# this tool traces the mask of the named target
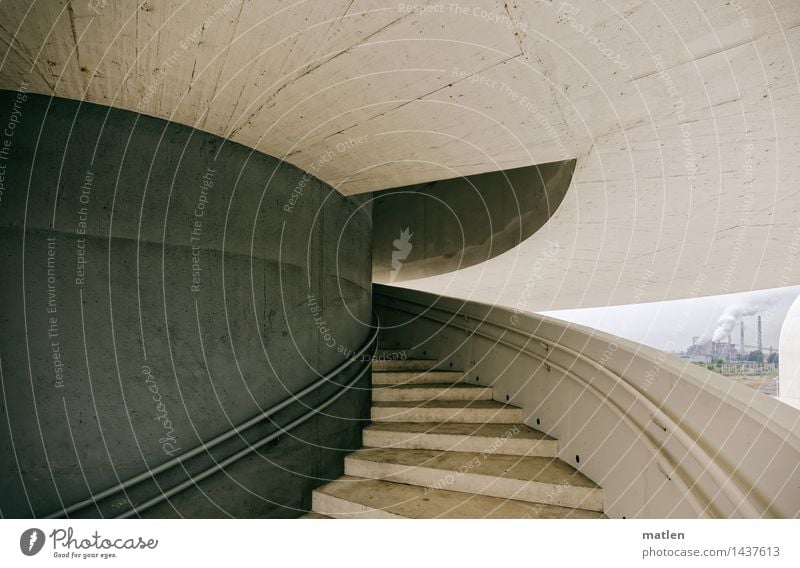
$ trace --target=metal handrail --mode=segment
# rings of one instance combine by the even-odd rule
[[[375,315],[376,324],[370,337],[355,354],[313,383],[274,406],[241,424],[190,450],[136,476],[44,517],[46,519],[60,518],[82,509],[141,482],[148,480],[212,448],[261,422],[327,383],[349,367],[371,348],[376,346],[376,340],[380,326],[379,321]],[[154,498],[114,518],[126,518],[154,505],[172,495],[190,486],[241,458],[292,429],[323,410],[337,399],[361,378],[370,367],[366,365],[353,379],[333,396],[317,407],[310,410],[284,427],[233,455],[198,474]]]

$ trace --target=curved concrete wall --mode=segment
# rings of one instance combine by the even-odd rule
[[[171,458],[288,397],[345,359],[366,340],[371,317],[371,210],[357,199],[345,198],[312,176],[274,158],[190,128],[120,110],[24,93],[2,92],[0,98],[2,200],[0,204],[0,252],[5,269],[0,288],[3,427],[0,431],[0,508],[3,516],[42,516]],[[297,506],[315,477],[335,477],[341,456],[308,452],[300,459],[266,453],[255,458],[255,468],[239,482],[271,502],[269,511]],[[274,485],[267,472],[274,459],[287,461],[303,481],[290,488]],[[358,442],[358,421],[348,421],[322,444],[326,449]],[[317,446],[321,432],[311,424],[292,451]],[[344,414],[354,416],[367,411],[367,401],[352,399]],[[198,502],[180,512],[190,516],[209,507]],[[251,504],[245,515],[267,514]],[[240,514],[229,501],[229,514]]]
[[[569,186],[576,160],[566,160],[558,162],[416,185],[374,193],[373,209],[374,230],[373,243],[373,280],[382,283],[396,282],[441,274],[481,263],[513,248],[532,235],[548,221],[560,204]]]
[[[436,356],[447,366],[466,370],[467,381],[494,386],[495,398],[524,408],[526,424],[559,439],[559,456],[604,488],[604,510],[610,517],[684,518],[707,517],[797,517],[800,513],[800,472],[796,466],[800,460],[800,412],[761,393],[659,351],[591,329],[542,316],[515,313],[506,309],[398,288],[378,286],[374,302],[381,319],[383,346],[412,347],[413,356]]]
[[[779,398],[786,403],[800,409],[800,296],[793,303],[786,315],[781,330],[779,342],[779,356],[780,360],[779,373]]]

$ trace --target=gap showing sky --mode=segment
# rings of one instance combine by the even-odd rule
[[[771,345],[777,352],[781,328],[787,312],[800,292],[800,286],[787,287],[732,294],[660,302],[593,308],[540,312],[544,315],[591,327],[666,351],[682,351],[692,344],[692,337],[699,336],[704,341],[725,338],[730,330],[733,343],[739,344],[739,321],[744,321],[745,331],[745,343],[749,350],[754,350],[757,343],[757,315],[762,315],[763,351],[768,352]]]

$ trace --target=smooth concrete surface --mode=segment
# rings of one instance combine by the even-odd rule
[[[6,270],[0,284],[3,427],[0,431],[0,510],[5,517],[46,515],[177,456],[283,400],[340,363],[368,338],[371,315],[371,212],[358,199],[346,198],[294,167],[240,145],[177,124],[101,106],[48,97],[1,92],[0,123],[17,122],[2,157],[4,191],[0,205],[0,254]],[[298,478],[336,473],[337,458],[308,449],[304,458],[259,456],[240,481],[261,495],[289,502],[292,491],[262,473],[286,458]],[[328,445],[350,447],[368,408],[352,397],[341,407],[343,428],[327,427],[342,436]],[[217,503],[235,515],[252,513],[240,498]],[[308,445],[319,443],[321,433],[311,427],[303,434]],[[291,213],[285,210],[300,182],[306,184]],[[181,509],[186,516],[194,514],[190,503]],[[291,486],[307,492],[305,481]]]
[[[603,508],[602,490],[590,480],[560,460],[551,458],[510,456],[499,454],[484,455],[479,453],[379,448],[364,448],[345,457],[345,475],[393,481],[437,489],[444,489],[531,502],[591,510],[601,512]]]
[[[344,473],[344,456],[362,446],[360,430],[369,411],[368,376],[327,408],[284,436],[178,494],[141,514],[147,518],[223,518],[295,518],[311,509],[313,489],[338,478]],[[96,511],[87,510],[83,516],[96,516]],[[321,400],[315,399],[306,401],[315,405]]]
[[[482,174],[376,192],[372,195],[374,228],[373,245],[373,278],[375,282],[389,283],[442,274],[475,265],[495,257],[515,247],[539,230],[556,211],[568,189],[575,165],[574,160]]]
[[[522,58],[540,73],[538,81],[523,71],[512,87],[516,93],[550,90],[536,98],[536,128],[548,133],[553,150],[578,158],[571,186],[559,210],[540,231],[513,250],[481,264],[449,274],[400,283],[409,288],[531,312],[679,299],[800,284],[800,196],[795,189],[800,185],[800,82],[796,63],[800,42],[800,4],[792,0],[765,3],[758,0],[642,2],[635,0],[599,4],[592,0],[568,2],[519,2],[508,8],[513,20],[528,25],[518,36]],[[517,71],[515,63],[499,65],[477,75],[485,81],[499,80],[508,85],[508,74]],[[519,124],[519,119],[494,107],[487,114],[504,126]],[[470,120],[471,131],[487,139],[493,135]],[[483,99],[492,105],[498,98],[493,89],[483,89]],[[524,149],[539,152],[545,141]]]
[[[379,346],[375,353],[374,363],[382,361],[401,361],[409,358],[410,351],[406,349],[387,348]]]
[[[491,400],[460,400],[454,401],[442,400],[432,401],[392,401],[388,402],[372,401],[371,417],[373,421],[408,422],[450,422],[473,423],[508,423],[523,422],[524,414],[522,409],[504,404]]]
[[[407,384],[383,386],[375,386],[372,390],[372,401],[416,401],[439,400],[492,400],[492,390],[488,387],[466,383],[436,384],[421,384]]]
[[[444,422],[438,423],[412,423],[376,422],[362,430],[363,444],[369,447],[419,449],[484,453],[498,453],[507,455],[553,457],[558,456],[558,441],[523,424],[501,424],[493,423],[475,424]]]
[[[523,416],[521,409],[491,401],[437,400],[438,387],[423,401],[372,402],[373,423],[361,431],[365,448],[346,456],[344,476],[314,491],[312,502],[314,512],[338,518],[437,518],[441,517],[468,518],[603,518],[602,489],[559,458],[557,440],[521,423]],[[384,411],[412,416],[407,422],[379,419]],[[424,347],[403,350],[410,355],[427,355]],[[379,345],[396,336],[393,332],[379,334]],[[373,384],[373,389],[402,388],[414,389],[416,386],[388,387]],[[434,358],[432,366],[438,367],[447,361]],[[494,387],[483,387],[493,394]]]
[[[17,90],[26,81],[30,91],[105,104],[166,118],[232,139],[299,166],[347,195],[576,158],[572,184],[558,211],[538,233],[514,249],[485,263],[411,286],[529,311],[633,303],[761,289],[800,283],[797,240],[800,175],[800,91],[796,61],[800,31],[800,5],[794,0],[727,0],[599,3],[593,0],[510,3],[482,0],[469,3],[478,15],[442,10],[411,10],[376,0],[306,2],[276,7],[272,3],[211,0],[178,5],[150,2],[146,11],[132,0],[105,3],[96,11],[84,0],[62,4],[8,2],[0,16],[7,53],[0,69],[0,87]]]
[[[393,371],[432,370],[436,365],[438,361],[430,359],[404,359],[400,360],[382,359],[378,359],[373,362],[372,367],[373,371]]]
[[[793,303],[786,315],[781,330],[779,344],[779,356],[780,360],[779,375],[779,400],[800,410],[800,296]]]
[[[374,301],[384,327],[384,345],[412,345],[411,357],[423,350],[455,365],[480,384],[493,386],[495,400],[508,402],[525,409],[526,424],[559,440],[559,458],[576,468],[603,488],[606,514],[614,518],[794,518],[800,515],[800,469],[800,412],[761,393],[662,352],[605,333],[542,316],[518,314],[508,309],[385,286],[377,286]]]
[[[336,518],[407,518],[478,519],[482,518],[501,519],[555,519],[559,518],[588,519],[604,518],[604,514],[586,510],[486,496],[439,489],[430,489],[412,485],[348,476],[343,477],[316,490],[313,497],[314,509]]]
[[[389,385],[445,383],[456,383],[464,379],[464,373],[460,371],[451,371],[425,370],[423,371],[372,371],[372,378],[373,385]]]

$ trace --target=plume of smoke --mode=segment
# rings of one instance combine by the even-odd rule
[[[752,316],[766,309],[777,301],[775,297],[757,301],[749,301],[728,306],[718,320],[717,325],[712,337],[712,341],[720,341],[732,333],[737,324],[741,321],[743,317]]]

